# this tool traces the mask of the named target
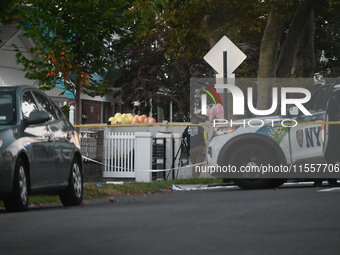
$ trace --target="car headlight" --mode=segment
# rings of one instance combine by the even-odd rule
[[[238,126],[233,126],[229,127],[216,127],[214,130],[214,136],[218,136],[232,133],[233,132],[240,127]]]

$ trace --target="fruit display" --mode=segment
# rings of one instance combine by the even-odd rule
[[[134,116],[130,113],[116,113],[114,116],[109,118],[108,121],[110,121],[112,125],[117,124],[127,124],[146,123],[156,123],[156,119],[152,117],[148,117],[147,115],[136,115]]]

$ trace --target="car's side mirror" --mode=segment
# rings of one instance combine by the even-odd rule
[[[34,111],[30,113],[29,117],[27,119],[27,125],[41,124],[46,122],[51,119],[50,118],[49,114],[45,111],[41,111],[37,110],[39,111]]]

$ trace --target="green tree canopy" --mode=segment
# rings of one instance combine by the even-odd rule
[[[172,32],[168,42],[169,46],[166,53],[173,57],[179,57],[184,54],[188,57],[196,56],[201,57],[207,52],[204,46],[207,41],[212,46],[225,34],[235,43],[244,43],[249,46],[245,53],[248,57],[236,72],[239,77],[278,78],[287,77],[313,77],[314,73],[332,66],[333,75],[337,74],[338,48],[338,36],[339,2],[334,0],[322,0],[284,1],[270,0],[266,1],[236,0],[191,0],[185,1],[173,0],[166,3],[163,9],[159,14],[159,22],[169,27]],[[259,109],[267,109],[271,101],[271,87],[262,81],[258,82],[257,100]],[[320,66],[318,61],[322,50],[326,52],[328,60],[327,66]],[[197,40],[199,34],[201,40]]]
[[[115,82],[116,86],[121,87],[121,90],[115,95],[121,95],[124,103],[131,104],[135,101],[143,102],[147,107],[141,110],[141,114],[146,114],[149,112],[150,100],[152,100],[152,105],[167,109],[170,101],[173,103],[174,120],[177,121],[189,120],[190,98],[190,88],[189,84],[190,78],[197,77],[201,77],[204,75],[212,75],[212,71],[207,64],[202,58],[193,56],[189,58],[184,54],[180,57],[175,57],[167,55],[169,47],[169,39],[172,31],[167,27],[163,26],[159,26],[141,37],[133,44],[129,46],[118,56],[122,61],[123,65],[119,68],[120,74],[120,78]],[[205,49],[209,49],[208,44]]]
[[[80,92],[93,96],[98,95],[102,96],[109,93],[109,85],[103,81],[95,80],[95,75],[104,77],[108,68],[116,65],[115,55],[122,47],[120,43],[112,44],[113,37],[123,39],[133,33],[135,20],[134,13],[130,11],[131,5],[130,1],[117,1],[111,0],[103,1],[95,0],[91,1],[83,0],[74,1],[58,0],[43,1],[39,0],[23,1],[19,9],[19,15],[25,35],[34,40],[36,46],[29,51],[35,55],[35,59],[28,59],[17,49],[17,60],[23,64],[25,69],[27,78],[37,80],[42,88],[47,89],[53,88],[58,83],[62,83],[65,89],[74,93],[76,100],[76,124],[80,124],[81,119],[80,104]]]
[[[23,63],[27,72],[27,77],[38,80],[43,88],[52,88],[59,80],[65,84],[65,88],[76,93],[76,102],[80,103],[79,96],[81,91],[90,95],[103,95],[109,92],[109,84],[94,79],[94,75],[103,76],[109,68],[121,66],[121,76],[119,82],[127,92],[124,99],[129,101],[146,99],[151,97],[159,103],[169,100],[182,104],[187,98],[182,98],[184,88],[189,88],[189,78],[212,74],[213,69],[203,64],[202,58],[208,51],[222,36],[227,35],[235,44],[244,43],[249,47],[246,51],[247,59],[237,70],[238,77],[262,77],[312,76],[317,70],[331,68],[334,76],[338,67],[338,56],[340,49],[337,42],[339,35],[338,22],[340,14],[338,1],[332,0],[279,1],[275,0],[262,1],[244,0],[190,0],[184,1],[176,0],[92,1],[79,0],[75,1],[59,0],[44,1],[38,0],[24,1],[24,8],[20,8],[20,15],[26,35],[34,39],[37,46],[30,51],[36,54],[35,59],[28,59],[18,52],[18,61]],[[259,109],[267,109],[269,102],[266,92],[271,90],[263,84],[258,87],[258,96],[264,96],[257,100],[261,105]],[[328,61],[327,65],[319,66],[317,61],[320,56],[321,50],[325,51]],[[78,113],[76,123],[80,123],[80,113]],[[134,93],[138,87],[143,93]],[[120,40],[112,40],[115,35]],[[167,90],[167,98],[163,92]]]
[[[16,14],[15,10],[15,6],[20,3],[20,0],[0,0],[0,23],[7,24],[12,22],[14,17]]]

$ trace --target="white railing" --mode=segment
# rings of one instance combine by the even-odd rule
[[[165,177],[166,179],[179,178],[187,178],[191,176],[191,167],[187,167],[187,169],[181,168],[180,172],[176,172],[176,177],[172,176],[173,167],[178,167],[180,163],[180,157],[175,157],[176,153],[179,151],[181,143],[181,139],[179,134],[159,133],[154,136],[149,132],[137,132],[133,133],[125,132],[104,132],[104,163],[103,178],[133,178],[138,182],[150,182],[154,179],[158,179],[158,176],[156,172],[166,172]],[[158,161],[161,159],[153,151],[156,142],[162,140],[165,147],[165,155],[161,157],[162,169],[158,168]]]
[[[108,132],[104,134],[104,159],[105,165],[103,175],[104,178],[135,178],[135,150],[136,142],[135,135],[132,133],[123,132],[125,133],[115,132]]]

